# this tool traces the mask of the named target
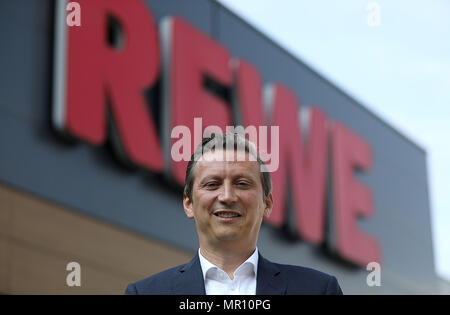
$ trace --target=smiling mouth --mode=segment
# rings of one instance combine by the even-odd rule
[[[241,217],[241,215],[239,213],[227,211],[218,211],[214,213],[212,213],[216,216],[222,218],[232,218]]]

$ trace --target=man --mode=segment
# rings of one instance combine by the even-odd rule
[[[261,256],[256,246],[258,235],[263,218],[269,216],[273,205],[270,174],[257,154],[254,144],[239,135],[227,133],[205,139],[192,156],[187,166],[183,204],[187,217],[195,221],[200,247],[196,256],[188,263],[162,272],[128,286],[125,294],[226,294],[268,294],[272,295],[287,294],[342,294],[336,278],[315,270],[302,267],[272,263]]]

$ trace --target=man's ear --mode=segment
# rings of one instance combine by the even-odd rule
[[[273,197],[272,193],[268,193],[270,194],[266,197],[265,198],[265,205],[264,214],[263,214],[265,218],[267,218],[269,217],[273,207]]]
[[[192,202],[186,194],[184,194],[183,199],[183,203],[184,211],[188,218],[193,219],[194,217],[194,213],[192,207]]]

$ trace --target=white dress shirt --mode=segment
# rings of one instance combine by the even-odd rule
[[[203,275],[206,295],[256,295],[256,280],[258,261],[258,249],[256,248],[253,254],[243,263],[236,269],[233,275],[233,280],[231,280],[227,273],[207,260],[201,253],[199,248],[198,252]]]

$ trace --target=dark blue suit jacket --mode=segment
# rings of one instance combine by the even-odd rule
[[[256,295],[309,294],[316,295],[321,294],[342,294],[341,289],[335,277],[326,274],[309,268],[272,263],[264,258],[259,254],[257,274],[257,280]],[[169,269],[127,286],[125,294],[142,294],[165,295],[205,295],[204,281],[199,258],[197,254],[189,263]]]

